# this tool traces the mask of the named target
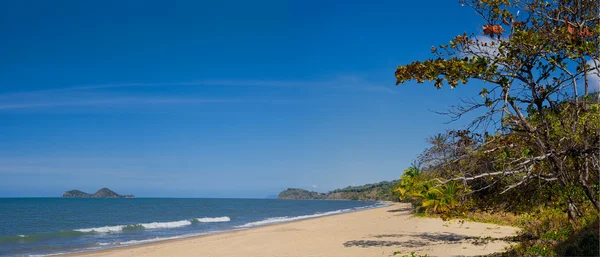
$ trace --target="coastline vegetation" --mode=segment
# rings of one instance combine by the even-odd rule
[[[465,130],[446,131],[427,139],[430,145],[404,173],[394,190],[400,200],[412,203],[417,213],[422,216],[464,219],[522,227],[521,233],[511,240],[519,243],[502,256],[599,256],[600,166],[600,109],[598,92],[590,92],[590,86],[600,80],[598,69],[600,65],[600,2],[591,0],[570,0],[552,1],[530,0],[472,0],[460,2],[470,7],[483,19],[483,36],[463,33],[452,39],[449,44],[431,48],[434,58],[399,66],[395,73],[397,84],[416,79],[418,83],[431,82],[439,89],[446,85],[452,88],[476,80],[486,82],[480,93],[481,99],[465,99],[444,113],[456,120],[468,114],[475,115]]]
[[[385,201],[398,201],[397,193],[393,192],[393,187],[398,183],[398,179],[393,181],[384,181],[376,183],[359,186],[350,186],[340,189],[336,189],[326,193],[322,193],[296,188],[289,188],[283,191],[278,195],[278,199],[294,199],[317,200],[362,200]]]

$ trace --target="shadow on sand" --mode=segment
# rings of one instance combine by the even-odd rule
[[[392,212],[390,213],[399,212],[403,212],[407,211],[409,212],[413,210],[412,207],[400,207],[402,208],[388,210],[387,212]]]
[[[453,233],[417,233],[415,234],[383,234],[372,236],[372,237],[380,239],[388,239],[386,240],[356,240],[348,241],[343,244],[346,247],[351,247],[355,246],[360,247],[371,247],[394,246],[398,246],[410,248],[413,248],[439,244],[456,244],[464,242],[470,242],[474,244],[480,244],[487,243],[487,239],[482,239],[478,237],[466,236]],[[390,238],[395,238],[399,241],[391,241]]]
[[[394,246],[399,246],[412,248],[415,247],[422,247],[428,245],[429,245],[429,243],[421,241],[411,240],[403,242],[397,241],[388,241],[368,240],[354,240],[343,243],[346,248],[347,247],[357,246],[358,247],[371,247]]]

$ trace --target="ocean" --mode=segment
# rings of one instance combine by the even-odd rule
[[[382,203],[361,201],[246,199],[161,198],[107,199],[28,198],[2,198],[0,202],[0,256],[38,256],[88,251],[146,243],[162,240],[251,228],[253,227],[355,211],[361,209],[379,207]]]

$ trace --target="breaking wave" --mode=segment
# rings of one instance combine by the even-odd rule
[[[358,207],[350,209],[345,209],[313,214],[307,215],[296,216],[288,217],[290,216],[278,217],[273,217],[253,222],[251,222],[241,225],[234,227],[239,228],[248,228],[272,224],[288,222],[293,221],[313,218],[331,215],[349,212],[358,210],[374,208],[384,206],[387,204],[379,203],[374,203],[376,204],[366,206]]]
[[[228,222],[232,220],[228,217],[224,216],[222,217],[208,217],[198,218],[187,220],[174,221],[170,222],[157,222],[126,225],[107,226],[101,227],[90,228],[74,229],[74,231],[85,233],[114,233],[129,230],[152,229],[167,229],[188,226],[194,224],[201,223],[224,222]]]
[[[287,216],[281,217],[276,217],[268,218],[263,220],[252,222],[247,223],[243,225],[237,226],[235,227],[240,228],[247,228],[271,224],[280,223],[298,220],[313,218],[330,215],[337,214],[345,212],[344,210],[335,210],[337,211],[333,211],[308,215],[295,216],[291,217]]]
[[[198,218],[194,219],[198,222],[203,223],[222,222],[228,222],[232,220],[229,217],[225,216],[221,217],[210,217]]]

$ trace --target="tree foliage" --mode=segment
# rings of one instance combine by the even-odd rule
[[[462,1],[474,9],[483,19],[482,31],[485,36],[463,33],[457,36],[446,45],[431,48],[435,58],[399,66],[395,73],[398,85],[412,79],[422,83],[430,80],[438,90],[445,84],[455,87],[473,80],[484,81],[488,86],[480,91],[481,100],[465,101],[447,113],[458,119],[466,113],[476,111],[483,114],[472,120],[467,130],[440,136],[439,140],[453,139],[446,148],[434,149],[427,154],[437,155],[438,159],[430,158],[427,163],[436,170],[436,187],[458,182],[472,189],[473,193],[494,190],[501,196],[515,189],[526,190],[560,188],[566,192],[565,205],[572,219],[581,216],[581,209],[589,204],[600,211],[598,196],[599,165],[598,104],[588,101],[590,80],[598,79],[600,27],[600,2],[588,0],[524,1],[492,0]]]
[[[469,113],[477,114],[465,129],[441,133],[429,139],[430,146],[418,158],[419,165],[407,169],[395,189],[401,199],[409,201],[427,213],[439,213],[445,216],[460,216],[472,211],[508,211],[528,217],[538,215],[538,222],[526,222],[527,230],[540,239],[556,245],[556,240],[563,240],[578,227],[588,227],[598,220],[600,187],[600,109],[598,92],[591,92],[591,83],[600,81],[600,0],[466,0],[460,2],[472,8],[483,19],[481,31],[473,34],[461,33],[447,44],[432,48],[433,58],[398,66],[395,73],[397,84],[413,80],[419,83],[431,82],[437,89],[481,82],[484,86],[476,97],[461,101],[446,112],[454,121]],[[531,243],[527,254],[544,255],[550,254],[543,244]]]

